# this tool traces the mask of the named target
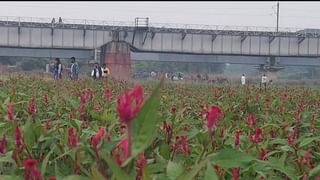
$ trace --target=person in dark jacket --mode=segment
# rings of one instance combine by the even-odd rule
[[[55,58],[55,62],[53,72],[54,76],[54,80],[57,80],[62,79],[62,65],[59,58]]]
[[[71,60],[70,75],[71,80],[77,80],[79,76],[79,65],[76,63],[75,58],[76,57],[72,57],[70,58]]]

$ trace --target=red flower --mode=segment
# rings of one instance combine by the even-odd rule
[[[14,119],[14,104],[10,101],[7,105],[7,117],[9,121],[13,121]]]
[[[238,168],[233,168],[233,180],[239,180],[240,173],[240,169]]]
[[[28,108],[28,112],[30,115],[34,115],[36,112],[36,104],[35,97],[33,96],[29,103]]]
[[[235,145],[238,149],[240,145],[240,138],[241,130],[239,129],[236,130],[235,139]]]
[[[96,149],[98,145],[99,145],[103,138],[105,134],[105,130],[104,128],[100,128],[96,135],[94,135],[91,139],[91,143],[92,147]]]
[[[287,141],[289,145],[292,145],[294,142],[296,138],[296,134],[295,131],[290,133],[287,135]]]
[[[25,180],[42,180],[41,174],[39,170],[36,165],[37,165],[37,161],[35,160],[30,159],[26,159],[25,161],[24,159],[24,166],[26,170],[25,175]]]
[[[219,118],[223,116],[223,113],[221,109],[219,109],[221,108],[217,106],[214,106],[210,107],[210,108],[208,112],[207,121],[207,126],[209,130],[213,130],[211,129],[215,128],[217,122]]]
[[[177,111],[177,108],[175,107],[174,106],[171,110],[171,112],[175,115]]]
[[[5,154],[7,149],[7,142],[6,137],[4,134],[2,140],[0,140],[0,152],[1,154]]]
[[[147,161],[144,155],[144,153],[143,153],[141,154],[140,154],[139,158],[136,163],[137,173],[136,180],[142,180],[143,178],[143,174],[145,166],[146,168],[147,162]]]
[[[257,144],[263,141],[262,136],[261,138],[262,132],[263,131],[259,128],[256,128],[255,132],[256,133],[252,135],[251,134],[250,139],[252,143]]]
[[[163,123],[163,129],[164,129],[166,134],[168,134],[168,135],[172,133],[172,129],[169,123],[168,125],[165,120]]]
[[[254,114],[249,114],[249,116],[247,118],[247,123],[250,127],[254,127],[256,124],[256,118]]]
[[[191,154],[190,153],[189,148],[187,141],[187,136],[181,136],[182,151],[187,155]]]
[[[312,151],[313,151],[310,147],[305,154],[303,159],[302,162],[302,163],[307,165],[308,167],[312,168],[313,166],[312,155]]]
[[[121,165],[129,156],[129,142],[127,138],[125,139],[124,139],[119,143],[118,147],[121,152],[121,153],[120,155],[119,150],[116,154],[116,160],[119,165]]]
[[[270,134],[272,138],[276,138],[276,131],[272,130],[271,129]]]
[[[266,160],[267,158],[267,151],[266,150],[262,148],[260,151],[259,159],[262,160]]]
[[[15,143],[20,153],[21,153],[24,147],[23,141],[22,138],[22,133],[19,127],[20,126],[16,126],[15,133]]]
[[[76,147],[77,147],[78,141],[78,139],[74,128],[69,128],[68,131],[68,143],[69,147],[73,148]]]
[[[112,96],[112,91],[109,89],[105,89],[104,93],[104,97],[105,101],[110,101],[110,100]]]
[[[132,91],[127,92],[120,96],[119,97],[117,103],[117,111],[121,121],[127,124],[135,118],[138,112],[139,112],[143,102],[143,88],[140,86],[135,86]],[[133,108],[132,105],[134,102],[135,106]]]

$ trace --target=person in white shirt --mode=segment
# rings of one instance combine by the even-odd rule
[[[241,84],[244,85],[245,85],[245,76],[246,75],[242,74],[241,79]]]
[[[261,82],[264,86],[266,91],[267,81],[267,77],[264,73],[261,79]]]
[[[104,71],[102,67],[99,67],[101,66],[97,63],[96,62],[94,68],[91,73],[91,77],[93,77],[93,79],[99,79],[103,77],[104,75]]]

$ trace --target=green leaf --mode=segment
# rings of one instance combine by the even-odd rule
[[[23,177],[19,176],[21,177],[17,176],[5,175],[0,175],[0,179],[3,180],[23,180]]]
[[[292,180],[298,180],[298,177],[296,173],[296,170],[290,166],[283,164],[283,161],[275,158],[271,158],[271,156],[267,162],[266,161],[267,165],[268,165],[272,168],[281,172],[285,174]]]
[[[169,160],[170,156],[170,146],[167,144],[165,143],[161,145],[159,151],[159,153],[164,159]]]
[[[47,154],[42,163],[41,168],[41,172],[42,176],[44,176],[46,171],[46,169],[49,159],[51,155],[54,151],[54,148],[55,150],[56,146],[54,146],[51,151]]]
[[[304,138],[299,145],[300,148],[305,146],[316,140],[319,140],[320,138],[320,137],[310,137],[308,138]]]
[[[155,136],[154,136],[158,122],[159,118],[158,117],[158,108],[160,104],[160,92],[163,82],[162,80],[153,92],[150,98],[146,101],[138,115],[136,119],[136,120],[133,121],[132,126],[132,157],[136,157],[139,153],[143,152],[150,144]]]
[[[212,168],[210,163],[207,163],[207,167],[205,175],[204,180],[219,180],[219,179],[216,174],[215,170]]]
[[[9,151],[11,152],[7,152],[6,154],[0,154],[0,163],[5,162],[14,163],[16,162],[12,159],[12,155],[13,151]]]
[[[171,180],[175,180],[181,176],[184,172],[183,166],[180,164],[170,161],[169,162],[167,166],[167,175]]]
[[[102,157],[107,163],[112,171],[114,175],[117,180],[130,180],[130,178],[128,174],[117,165],[114,161],[115,160],[110,159],[109,157],[103,156]]]
[[[211,156],[211,162],[224,168],[243,167],[247,164],[254,160],[256,160],[255,158],[251,156],[236,150],[230,148],[228,149],[223,149],[216,153]]]
[[[89,180],[89,178],[83,176],[71,175],[72,176],[68,176],[60,180]]]
[[[91,168],[92,174],[91,180],[101,180],[106,179],[97,169],[96,167],[93,167]]]
[[[320,164],[314,168],[311,170],[310,169],[309,175],[310,179],[312,177],[320,174]]]
[[[29,149],[31,149],[35,142],[34,126],[33,125],[32,120],[28,119],[30,120],[27,120],[26,125],[24,127],[24,139],[26,144]]]
[[[192,170],[188,173],[180,177],[179,180],[193,180],[194,178],[203,167],[204,166],[206,165],[207,161],[208,160],[204,160],[199,164],[197,164],[193,166]]]

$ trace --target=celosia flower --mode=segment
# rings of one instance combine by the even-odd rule
[[[233,168],[233,180],[239,180],[240,173],[240,169],[238,168]]]
[[[91,146],[96,149],[97,149],[98,144],[99,145],[103,138],[105,134],[105,130],[104,128],[100,128],[96,135],[94,135],[91,139]]]
[[[7,142],[6,137],[4,134],[2,140],[0,140],[0,152],[1,154],[5,154],[7,150]]]
[[[251,142],[255,144],[257,144],[263,141],[262,136],[262,130],[260,128],[256,128],[255,133],[256,134],[251,135],[250,138]]]
[[[266,150],[262,148],[260,151],[259,158],[261,160],[266,160],[267,158],[267,151]]]
[[[26,159],[25,161],[24,159],[24,167],[26,171],[25,172],[25,180],[42,180],[41,173],[39,169],[38,169],[36,165],[37,165],[37,161],[35,160],[30,159]]]
[[[117,103],[117,111],[121,121],[127,124],[135,118],[138,112],[139,112],[143,102],[143,88],[140,86],[135,86],[132,91],[127,92],[120,96],[119,97]],[[131,105],[134,104],[134,107]]]
[[[239,129],[236,130],[235,139],[235,145],[238,149],[240,145],[240,138],[241,130]]]
[[[7,107],[7,117],[9,121],[13,121],[14,119],[14,106],[13,102],[9,101],[11,102],[8,102]]]
[[[249,114],[249,116],[247,118],[247,123],[250,127],[254,127],[256,124],[256,118],[254,114]]]
[[[219,118],[223,116],[223,113],[220,107],[216,106],[212,106],[212,108],[211,106],[208,112],[207,121],[207,126],[209,130],[213,130],[211,129],[215,128],[216,124],[219,119]]]
[[[78,139],[74,128],[68,128],[68,143],[69,147],[73,148],[76,147],[77,147],[78,141]]]
[[[182,150],[184,154],[189,155],[190,154],[188,142],[187,144],[187,136],[181,136],[181,138]]]
[[[36,111],[36,104],[35,97],[33,96],[29,103],[28,108],[28,113],[31,115],[35,115]]]
[[[23,152],[22,151],[24,147],[23,141],[22,138],[22,133],[19,126],[16,126],[15,133],[15,143],[19,152]]]
[[[147,163],[147,161],[144,155],[144,153],[140,154],[139,158],[136,163],[137,173],[136,180],[142,180],[143,176],[144,168],[146,167]]]

